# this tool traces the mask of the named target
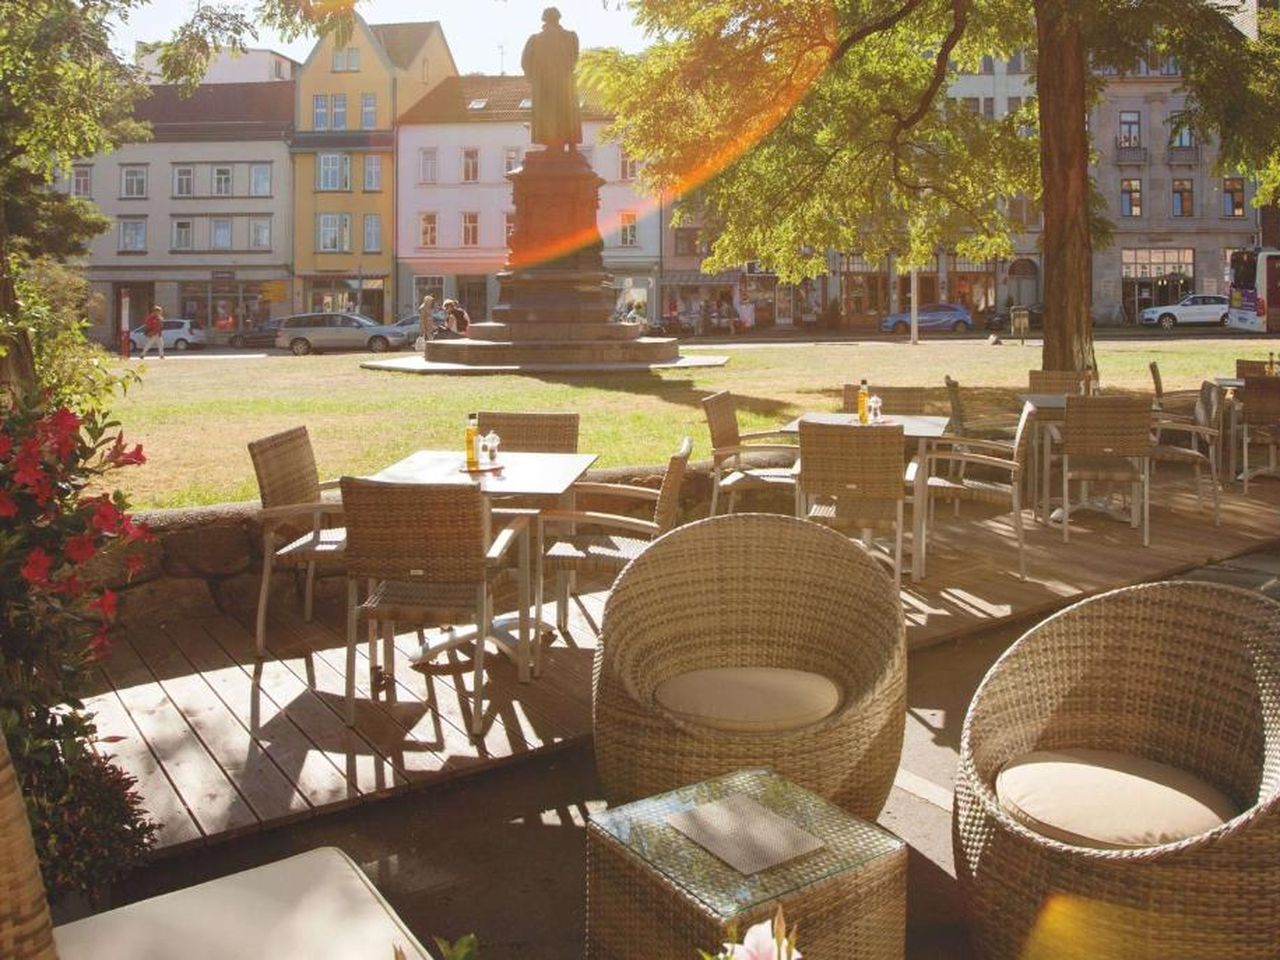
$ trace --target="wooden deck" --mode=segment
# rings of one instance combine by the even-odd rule
[[[521,686],[506,658],[492,655],[487,690],[488,731],[480,742],[467,737],[470,697],[459,693],[460,676],[447,672],[425,678],[407,665],[417,640],[411,633],[398,637],[395,693],[370,701],[364,644],[360,652],[358,722],[353,729],[343,725],[344,612],[337,600],[318,598],[316,622],[306,624],[288,603],[277,604],[269,628],[271,657],[255,660],[250,608],[222,616],[156,626],[121,639],[101,669],[102,688],[89,700],[107,749],[136,778],[147,808],[161,825],[159,846],[170,851],[334,809],[564,747],[590,736],[591,659],[605,593],[585,593],[571,604],[571,644],[560,640],[548,650],[542,679]],[[1008,518],[975,509],[955,518],[941,505],[930,543],[928,577],[919,584],[904,583],[903,597],[911,648],[953,640],[1006,619],[1039,616],[1082,596],[1122,585],[1167,577],[1280,540],[1280,483],[1263,480],[1254,485],[1247,501],[1236,491],[1225,496],[1222,527],[1213,528],[1209,511],[1198,509],[1190,484],[1161,482],[1153,497],[1151,548],[1142,549],[1137,531],[1097,515],[1079,515],[1069,545],[1062,544],[1060,531],[1028,526],[1028,580],[1016,578],[1016,548]]]

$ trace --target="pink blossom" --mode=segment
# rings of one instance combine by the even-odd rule
[[[800,960],[802,954],[797,950],[793,950],[790,954],[784,953],[779,955],[771,921],[764,921],[749,928],[741,944],[724,944],[729,960]]]

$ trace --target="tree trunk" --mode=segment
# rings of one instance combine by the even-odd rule
[[[1042,366],[1045,370],[1083,371],[1093,364],[1093,351],[1090,313],[1092,266],[1090,230],[1090,192],[1088,139],[1086,124],[1086,57],[1077,13],[1072,12],[1073,0],[1035,0],[1038,40],[1037,90],[1041,140],[1040,157],[1043,191],[1043,268],[1044,336]]]
[[[0,331],[0,413],[11,403],[34,390],[37,384],[33,350],[30,338],[25,330],[18,329],[12,332]],[[3,202],[0,200],[0,319],[10,319],[16,314],[17,306],[13,278],[11,270],[8,224]]]

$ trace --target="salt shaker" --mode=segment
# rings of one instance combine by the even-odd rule
[[[872,423],[877,423],[881,421],[882,399],[878,396],[873,395],[869,398],[868,403],[870,414],[870,419]]]
[[[490,431],[485,438],[488,451],[488,457],[491,463],[496,462],[500,443],[500,436],[494,431]]]

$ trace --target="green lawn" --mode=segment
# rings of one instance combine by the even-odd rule
[[[1029,367],[1039,367],[1039,344],[991,346],[982,341],[937,341],[912,346],[886,342],[695,348],[689,352],[730,353],[728,366],[655,375],[524,377],[423,377],[361,370],[358,355],[243,357],[188,356],[146,364],[143,378],[115,408],[130,440],[143,443],[150,462],[115,475],[138,507],[179,506],[256,498],[256,486],[246,447],[249,440],[302,423],[310,429],[322,476],[371,472],[419,448],[460,446],[466,412],[481,409],[578,410],[582,415],[581,449],[600,454],[599,466],[661,463],[687,434],[695,439],[695,459],[708,455],[700,399],[726,388],[739,395],[744,428],[766,428],[806,410],[838,409],[842,383],[866,377],[874,384],[935,386],[938,412],[946,411],[943,375],[949,373],[967,387],[982,387],[981,406],[1011,406]],[[1195,386],[1204,378],[1232,372],[1236,356],[1266,357],[1280,342],[1199,337],[1185,340],[1099,342],[1097,352],[1103,385],[1108,389],[1150,391],[1149,361],[1159,360],[1167,390]]]

